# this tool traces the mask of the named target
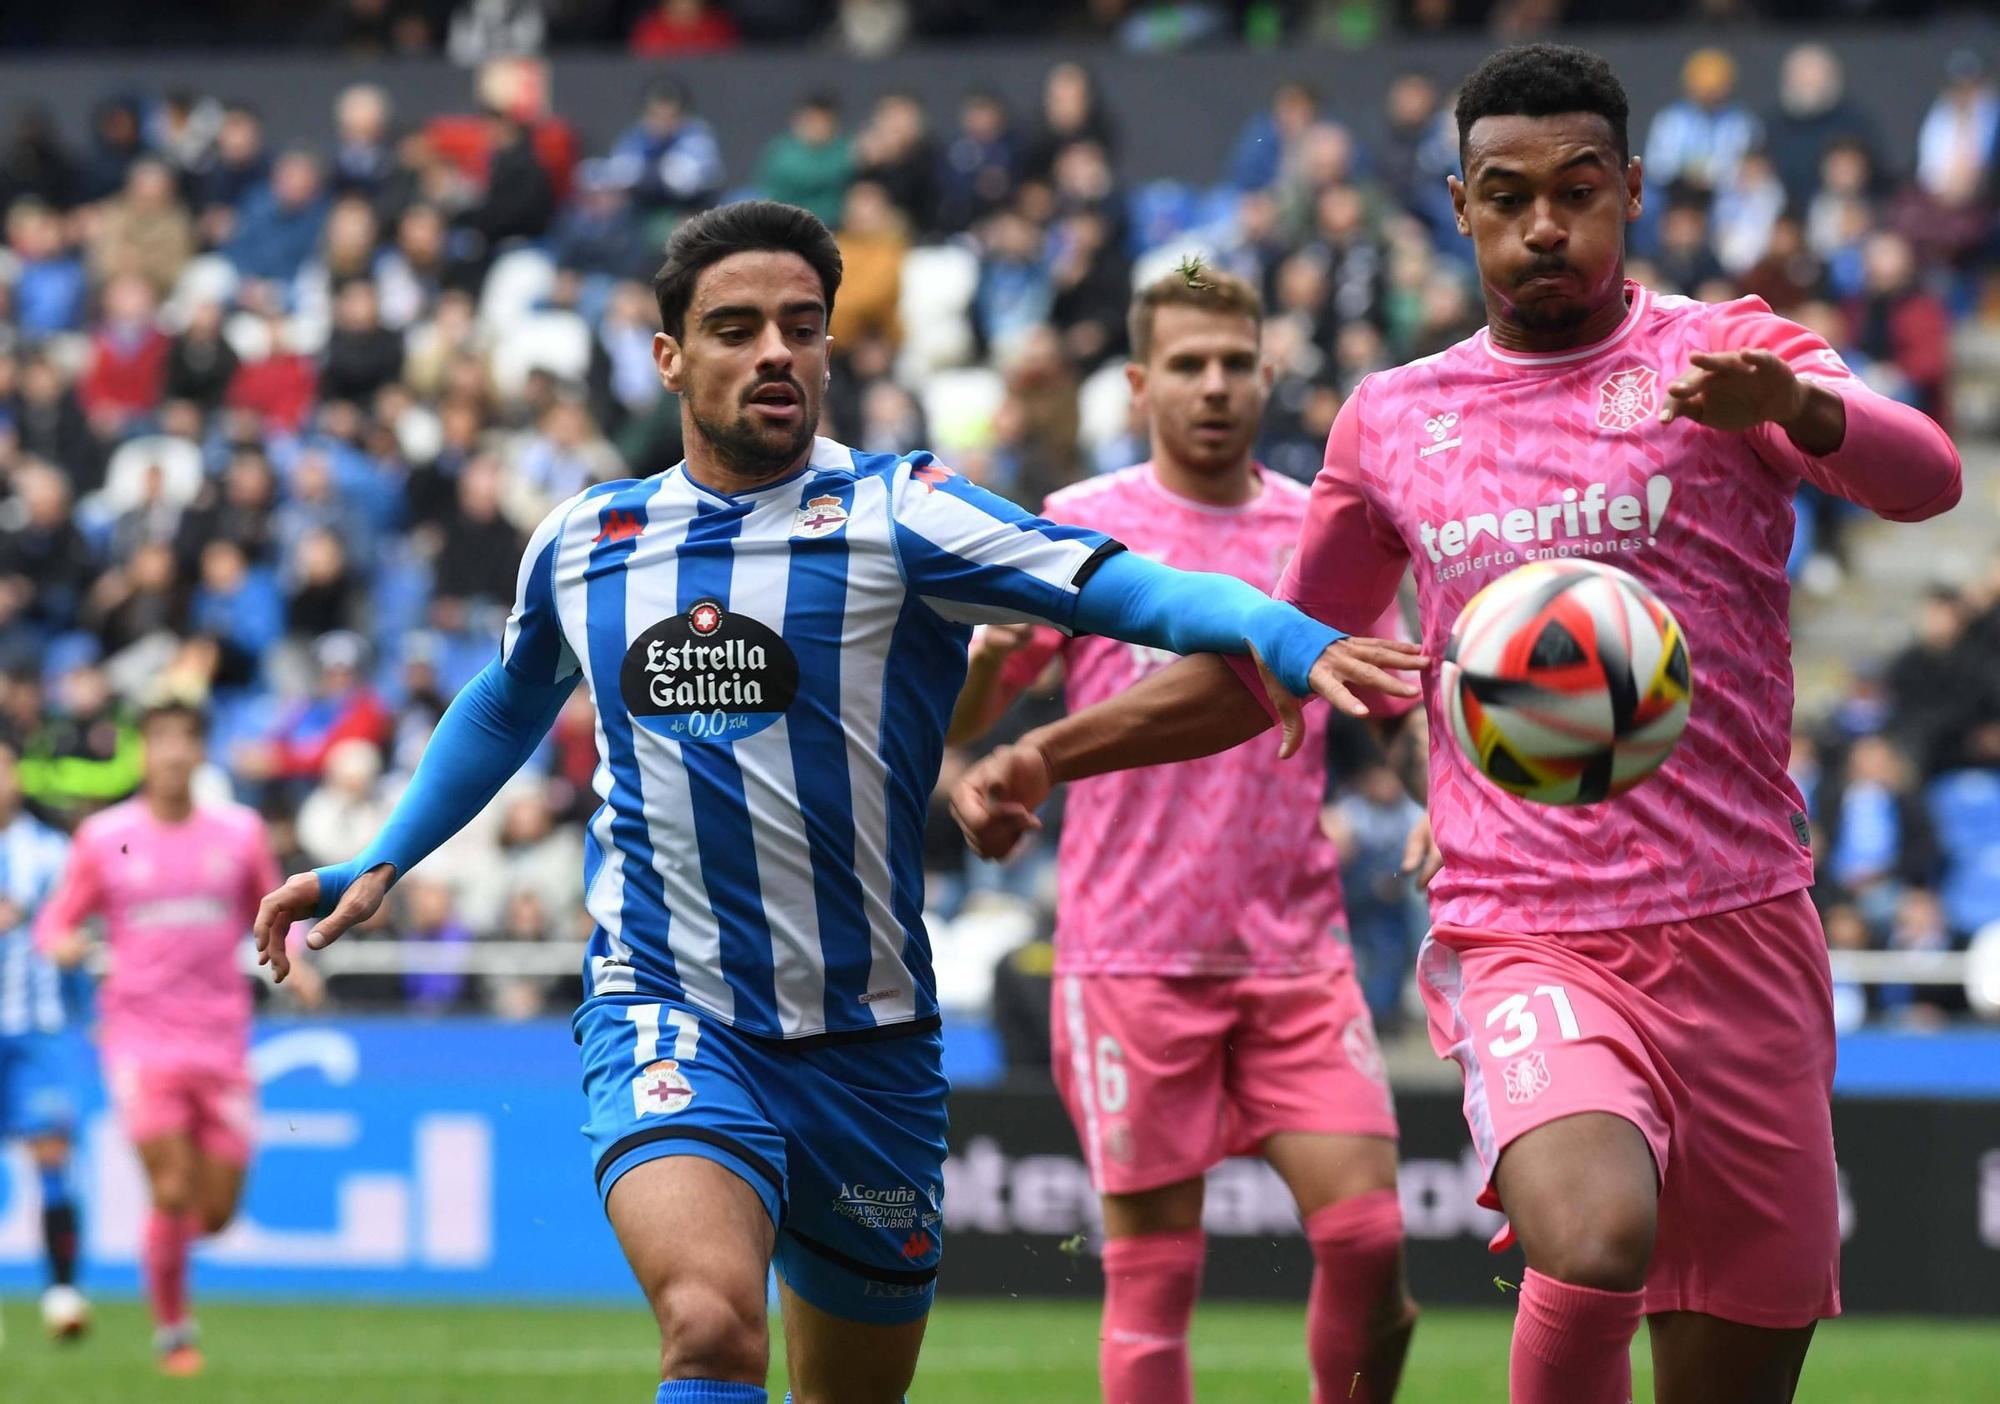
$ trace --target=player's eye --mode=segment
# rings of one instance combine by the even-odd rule
[[[1489,203],[1499,209],[1506,210],[1511,210],[1518,207],[1521,202],[1521,196],[1511,192],[1495,192],[1488,196]]]
[[[1580,185],[1570,190],[1570,198],[1579,203],[1586,202],[1596,194],[1596,187],[1589,185]]]

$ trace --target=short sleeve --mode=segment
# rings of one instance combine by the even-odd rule
[[[919,454],[897,466],[891,497],[896,549],[909,588],[940,616],[959,624],[1033,622],[1071,631],[1078,594],[1100,561],[1123,548],[1102,533],[1037,517]]]
[[[583,498],[581,494],[560,504],[535,529],[521,560],[513,609],[506,623],[501,652],[502,664],[513,677],[537,685],[553,685],[579,671],[579,663],[562,631],[554,585],[556,559],[569,515]]]
[[[1408,561],[1407,548],[1395,526],[1379,514],[1365,492],[1361,460],[1361,390],[1357,390],[1341,407],[1331,431],[1321,472],[1315,478],[1298,547],[1275,595],[1326,624],[1349,634],[1369,634],[1393,604]]]

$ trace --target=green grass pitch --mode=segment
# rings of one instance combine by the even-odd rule
[[[134,1302],[103,1303],[94,1335],[78,1346],[57,1346],[41,1338],[33,1302],[15,1298],[0,1308],[7,1338],[0,1348],[0,1404],[544,1404],[650,1404],[655,1390],[651,1328],[640,1307],[604,1310],[208,1303],[200,1310],[210,1368],[198,1381],[164,1380],[153,1373],[143,1312]],[[911,1400],[918,1404],[1094,1404],[1096,1319],[1089,1305],[960,1300],[943,1304],[935,1315]],[[2000,1400],[2000,1350],[1991,1323],[1860,1318],[1823,1325],[1800,1392],[1802,1404],[1852,1404]],[[1264,1404],[1308,1397],[1299,1309],[1211,1306],[1198,1313],[1192,1346],[1200,1404]],[[1470,1404],[1504,1400],[1508,1313],[1433,1310],[1421,1324],[1400,1398],[1403,1404]],[[1643,1344],[1636,1353],[1638,1399],[1651,1398]],[[782,1399],[782,1364],[773,1371],[773,1401]]]

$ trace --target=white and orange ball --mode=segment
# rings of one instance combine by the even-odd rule
[[[1524,799],[1555,805],[1587,805],[1624,794],[1659,769],[1684,733],[1692,698],[1692,675],[1686,641],[1674,616],[1648,588],[1622,570],[1601,563],[1566,560],[1529,563],[1490,583],[1466,604],[1451,632],[1440,672],[1443,701],[1457,745],[1477,769],[1497,786]]]

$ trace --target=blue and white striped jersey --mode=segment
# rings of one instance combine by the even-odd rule
[[[69,845],[61,833],[22,813],[0,832],[0,905],[0,919],[6,926],[0,933],[0,1037],[59,1030],[65,1023],[61,973],[35,950],[31,930],[33,917],[59,878]]]
[[[938,1013],[923,911],[921,836],[950,714],[963,680],[971,623],[1028,620],[1069,630],[1079,590],[1098,561],[1119,547],[1101,534],[1036,518],[938,466],[927,453],[869,456],[820,438],[804,471],[733,499],[702,487],[681,466],[650,479],[601,484],[556,508],[530,540],[501,654],[507,670],[543,685],[581,670],[598,707],[598,809],[587,830],[584,901],[596,924],[584,974],[590,995],[633,993],[687,1003],[751,1035],[797,1039],[931,1020]]]

